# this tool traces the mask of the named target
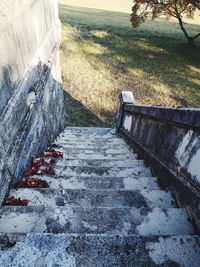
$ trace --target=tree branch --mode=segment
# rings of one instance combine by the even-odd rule
[[[200,0],[188,0],[191,4],[200,10]]]
[[[193,37],[194,40],[198,38],[199,36],[200,38],[200,33],[196,35]]]

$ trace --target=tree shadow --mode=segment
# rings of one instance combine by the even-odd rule
[[[100,54],[93,54],[89,50],[83,51],[96,58],[96,60],[105,63],[107,59],[112,58],[117,64],[118,71],[122,74],[130,74],[130,69],[140,71],[150,78],[148,83],[143,79],[142,83],[144,82],[143,86],[146,87],[145,93],[150,97],[156,98],[158,91],[154,89],[154,82],[158,81],[168,88],[168,95],[173,99],[182,107],[187,107],[189,106],[196,107],[200,105],[200,81],[199,77],[200,61],[200,42],[198,41],[195,47],[191,49],[186,43],[181,31],[179,35],[171,35],[168,33],[162,33],[147,27],[149,29],[140,28],[134,30],[130,27],[125,27],[103,24],[101,21],[95,25],[94,21],[88,22],[88,12],[94,12],[97,21],[103,15],[102,11],[92,10],[88,10],[85,8],[80,8],[76,9],[70,8],[70,12],[77,12],[75,19],[64,17],[69,7],[61,5],[63,22],[79,27],[80,33],[78,42],[82,41],[79,39],[89,40],[95,44],[100,45],[104,48]],[[98,29],[108,33],[104,38],[91,34]],[[171,28],[178,27],[176,22],[168,22]],[[200,27],[197,25],[192,25],[191,29],[195,31]],[[104,16],[111,16],[112,12],[104,11]],[[140,92],[135,92],[136,98],[140,97]],[[133,80],[138,77],[133,75]],[[80,20],[77,18],[82,15]]]
[[[200,66],[200,46],[198,42],[192,49],[184,41],[176,40],[169,40],[157,37],[136,38],[132,37],[127,38],[118,34],[117,36],[113,35],[109,35],[105,39],[92,36],[90,38],[93,42],[104,47],[105,52],[100,55],[94,55],[98,60],[105,62],[105,58],[114,58],[118,66],[118,70],[123,74],[129,74],[129,70],[132,69],[142,72],[155,80],[158,80],[170,89],[169,95],[184,108],[192,105],[196,106],[200,105],[200,76],[199,72]],[[143,84],[149,88],[149,94],[156,97],[157,92],[151,85],[151,78],[148,84]],[[187,96],[192,94],[196,95],[195,103],[191,103],[191,99],[187,101]],[[128,42],[131,46],[127,46]]]

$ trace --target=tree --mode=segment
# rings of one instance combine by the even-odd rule
[[[188,0],[189,2],[195,6],[196,6],[196,8],[200,10],[200,0]]]
[[[194,40],[200,37],[200,33],[194,36],[190,36],[187,31],[184,24],[183,17],[193,18],[196,10],[199,9],[200,11],[200,0],[134,0],[133,2],[134,4],[132,8],[131,21],[133,27],[137,27],[148,19],[150,18],[153,20],[157,18],[162,15],[169,19],[171,17],[173,17],[177,19],[179,23],[180,27],[184,34],[189,44],[192,45],[194,44]]]

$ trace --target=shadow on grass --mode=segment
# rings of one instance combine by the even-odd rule
[[[63,89],[64,97],[65,117],[65,126],[80,127],[108,127],[113,126],[102,121],[93,113],[80,102],[75,99],[69,94],[64,90]],[[111,114],[107,114],[108,116],[112,116]]]
[[[93,42],[101,45],[106,48],[102,54],[95,57],[102,61],[106,58],[113,58],[118,65],[119,69],[124,74],[129,74],[130,69],[141,71],[151,77],[166,85],[170,88],[171,97],[180,103],[180,105],[186,107],[192,104],[187,102],[186,96],[191,94],[197,94],[193,104],[196,106],[200,105],[200,46],[198,42],[193,48],[189,47],[187,43],[181,42],[178,40],[174,41],[170,40],[171,41],[155,38],[132,38],[126,39],[119,36],[106,37],[106,40],[96,37],[89,37]],[[183,96],[179,95],[181,89]],[[152,94],[157,93],[152,90]],[[148,83],[151,84],[151,78]]]
[[[81,26],[81,32],[83,40],[89,40],[96,44],[100,45],[105,48],[103,53],[94,56],[102,62],[109,58],[114,59],[115,63],[117,63],[118,69],[122,74],[130,74],[129,70],[141,71],[150,78],[149,80],[149,84],[144,84],[148,89],[148,96],[152,97],[152,96],[156,97],[157,92],[150,86],[154,79],[171,88],[169,93],[171,98],[178,102],[180,107],[187,107],[189,106],[196,107],[200,106],[200,42],[197,40],[195,47],[190,48],[184,39],[175,39],[168,37],[149,36],[143,37],[127,35],[116,33],[109,34],[104,38],[95,36],[90,33],[88,35],[89,28]],[[100,28],[94,28],[90,31],[98,31]],[[88,53],[88,49],[84,52],[92,55],[92,53]],[[102,30],[106,31],[103,27]]]
[[[132,88],[136,99],[144,100],[142,103],[162,105],[171,105],[165,99],[165,94],[175,101],[171,103],[177,103],[177,106],[184,107],[200,107],[200,41],[196,41],[196,46],[191,49],[186,43],[183,34],[176,22],[152,22],[134,30],[130,25],[128,14],[84,8],[77,8],[60,5],[60,15],[63,25],[69,25],[74,26],[79,29],[79,34],[76,40],[80,45],[84,51],[85,55],[92,56],[95,62],[102,62],[106,65],[111,63],[119,75],[127,75],[134,82],[138,83],[137,88]],[[99,45],[103,48],[100,53],[93,53],[94,49],[84,48],[83,43],[87,46],[87,42],[93,45]],[[200,30],[200,25],[187,25],[193,34]],[[162,103],[156,100],[157,96],[163,89],[158,86],[162,86],[166,90],[160,95],[163,95]],[[96,31],[104,31],[104,37],[93,34]],[[118,96],[119,92],[116,88],[114,99]],[[114,114],[107,114],[108,117]],[[149,99],[153,100],[150,103]],[[129,89],[129,84],[127,83]]]

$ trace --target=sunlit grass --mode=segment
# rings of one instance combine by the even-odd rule
[[[142,104],[161,105],[165,105],[187,107],[200,107],[200,41],[193,50],[186,45],[184,37],[177,24],[173,22],[160,21],[148,23],[135,30],[130,25],[128,14],[122,13],[71,7],[60,5],[60,15],[62,22],[61,60],[62,68],[63,84],[66,91],[72,96],[79,101],[101,120],[110,124],[113,124],[118,105],[118,96],[121,90],[131,90],[134,94],[136,101]],[[200,32],[200,26],[196,25],[188,25],[191,33],[194,34]],[[77,123],[83,119],[80,111],[78,119],[76,114]],[[89,125],[92,125],[90,120]]]

